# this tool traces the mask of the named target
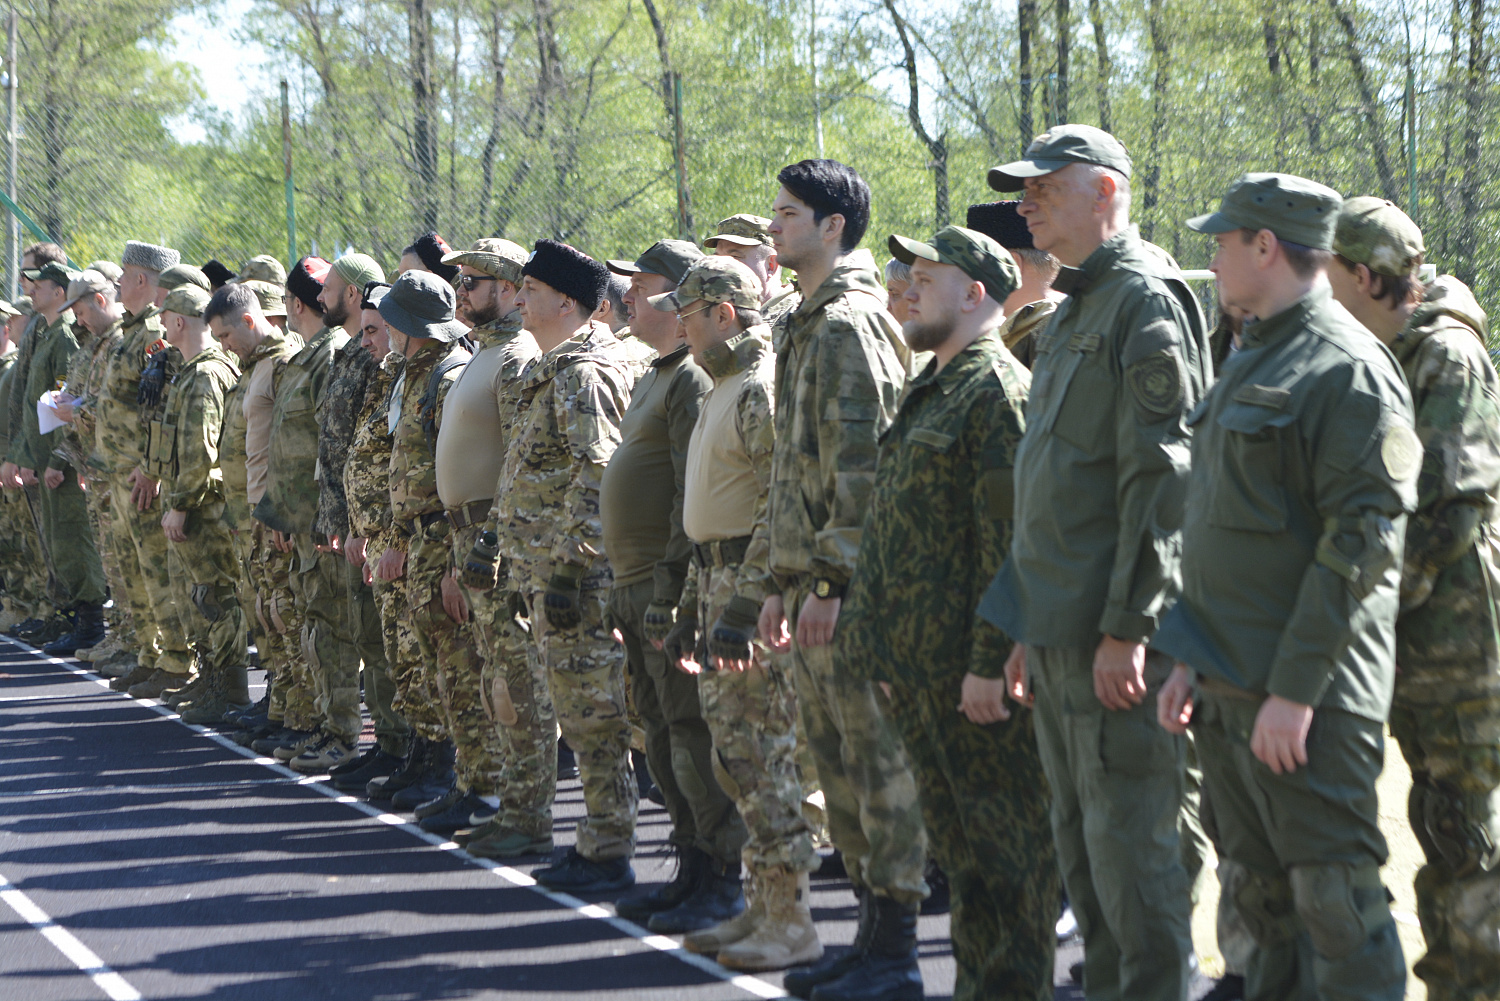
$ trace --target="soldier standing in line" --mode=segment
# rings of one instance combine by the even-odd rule
[[[1246,973],[1247,999],[1403,998],[1407,972],[1380,871],[1388,852],[1379,824],[1375,783],[1384,762],[1383,731],[1393,689],[1403,536],[1423,453],[1413,427],[1411,397],[1392,356],[1332,298],[1326,276],[1341,197],[1329,188],[1295,176],[1246,174],[1229,187],[1218,212],[1188,220],[1191,229],[1213,235],[1218,246],[1212,263],[1223,304],[1247,312],[1239,351],[1226,362],[1212,391],[1193,415],[1195,433],[1183,528],[1182,595],[1156,631],[1155,646],[1178,661],[1158,697],[1158,720],[1175,734],[1193,725],[1204,773],[1204,790],[1227,854],[1239,865],[1236,882],[1226,886],[1257,943]]]
[[[1433,998],[1500,997],[1500,937],[1478,931],[1500,922],[1500,814],[1492,805],[1500,788],[1500,653],[1497,649],[1500,517],[1500,381],[1485,348],[1488,319],[1467,287],[1449,275],[1424,285],[1418,276],[1426,253],[1422,233],[1403,211],[1385,199],[1359,196],[1344,203],[1333,237],[1334,266],[1328,270],[1333,296],[1396,355],[1413,398],[1416,434],[1423,448],[1415,511],[1408,521],[1396,638],[1397,673],[1390,727],[1411,770],[1410,822],[1427,859],[1414,882],[1427,952],[1413,967]]]
[[[4,536],[4,562],[0,569],[4,584],[5,610],[0,615],[0,631],[4,631],[34,616],[41,593],[36,584],[42,561],[25,495],[18,489],[7,488],[0,493],[0,522]],[[10,437],[9,424],[9,401],[18,353],[16,344],[10,333],[26,319],[27,314],[9,301],[0,305],[0,319],[4,325],[0,330],[0,408],[0,456],[8,450]]]
[[[767,230],[770,219],[746,213],[731,216],[719,222],[715,234],[702,241],[712,255],[730,257],[742,262],[761,282],[761,315],[766,324],[771,326],[798,306],[802,299],[793,285],[783,284],[780,260]]]

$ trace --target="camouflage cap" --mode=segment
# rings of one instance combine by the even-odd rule
[[[170,312],[190,317],[201,317],[205,308],[211,297],[210,292],[190,283],[179,286],[168,293],[161,308],[163,313]]]
[[[711,250],[716,248],[718,242],[722,240],[743,246],[770,245],[771,241],[768,233],[769,219],[751,214],[742,213],[728,217],[717,224],[717,234],[704,239],[703,245]]]
[[[239,282],[255,294],[264,315],[269,316],[287,316],[284,286],[256,279],[249,279]]]
[[[34,276],[28,275],[34,281],[49,281],[66,290],[79,273],[71,270],[63,264],[58,262],[50,262],[37,270]]]
[[[101,273],[112,282],[118,283],[123,274],[122,268],[115,262],[103,259],[90,262],[85,268]]]
[[[1370,196],[1362,196],[1345,201],[1338,216],[1332,243],[1333,251],[1352,263],[1365,265],[1373,272],[1392,277],[1410,276],[1426,254],[1422,232],[1404,211],[1388,200]]]
[[[205,273],[200,269],[189,264],[180,263],[161,272],[158,282],[158,287],[170,291],[187,284],[195,286],[206,291],[211,291],[211,284]]]
[[[74,274],[67,284],[67,296],[62,308],[66,309],[71,307],[83,298],[96,294],[113,291],[114,283],[101,273],[89,268],[79,273]]]
[[[1331,250],[1333,232],[1343,200],[1339,193],[1321,184],[1293,175],[1274,173],[1246,173],[1231,184],[1217,212],[1197,216],[1185,222],[1188,228],[1205,234],[1219,234],[1241,229],[1272,231],[1280,240],[1322,250]]]
[[[14,317],[25,315],[8,301],[0,300],[0,316],[5,320]]]
[[[11,305],[18,311],[20,315],[28,317],[35,314],[35,309],[30,296],[22,296],[12,301]]]
[[[257,281],[265,282],[280,286],[285,284],[287,276],[286,270],[279,260],[270,255],[259,255],[252,258],[244,264],[235,280],[240,282]]]
[[[475,241],[469,250],[445,254],[442,259],[443,264],[468,266],[485,274],[519,286],[522,279],[521,271],[531,253],[516,243],[500,238],[484,238]]]
[[[683,305],[700,300],[714,304],[728,303],[739,309],[760,310],[762,303],[762,286],[760,280],[741,262],[730,257],[706,256],[695,262],[688,270],[675,291],[651,297],[647,299],[655,309],[664,312],[678,312]]]
[[[996,191],[1017,191],[1023,188],[1025,179],[1049,174],[1075,163],[1094,164],[1116,170],[1128,178],[1132,172],[1131,157],[1123,144],[1111,134],[1093,126],[1074,124],[1057,125],[1036,137],[1025,150],[1022,159],[992,168],[988,173],[988,184]]]
[[[612,272],[629,277],[639,273],[645,273],[661,275],[680,285],[690,267],[705,255],[697,245],[683,240],[663,240],[654,244],[634,262],[615,260],[606,260],[606,265]]]
[[[1003,303],[1020,284],[1019,270],[1012,255],[989,236],[971,229],[950,225],[938,231],[930,244],[893,234],[888,239],[889,250],[896,259],[908,265],[918,258],[957,267],[970,278],[983,284],[988,295],[997,302]]]

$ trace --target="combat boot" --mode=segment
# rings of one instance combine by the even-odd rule
[[[133,699],[156,699],[186,683],[185,675],[175,675],[160,669],[155,669],[147,679],[127,689],[127,694]]]
[[[41,628],[26,639],[34,645],[44,646],[69,635],[76,629],[76,613],[71,610],[56,613],[43,624]]]
[[[454,765],[455,749],[451,739],[437,742],[431,742],[426,760],[426,766],[413,783],[395,793],[391,798],[392,806],[403,811],[410,811],[447,793],[452,788],[455,781]]]
[[[738,859],[728,864],[709,858],[693,891],[674,908],[652,915],[646,924],[649,929],[660,934],[681,934],[713,927],[743,912],[745,903],[741,887],[741,865]]]
[[[636,891],[619,899],[615,904],[617,916],[643,924],[655,914],[671,910],[687,899],[698,885],[703,871],[710,863],[709,855],[694,846],[673,846],[677,856],[677,867],[673,879],[666,884]]]
[[[249,710],[251,706],[246,669],[242,665],[218,669],[212,672],[208,692],[193,701],[181,717],[184,722],[208,726],[225,726],[225,715],[231,712]]]
[[[491,806],[481,797],[471,792],[467,792],[450,805],[446,810],[429,815],[421,819],[419,826],[430,833],[451,835],[462,829],[479,827],[494,817],[497,812],[496,808]]]
[[[153,675],[155,669],[137,663],[129,672],[112,680],[109,686],[111,690],[118,692],[126,692],[135,685],[144,682]]]
[[[42,630],[50,619],[34,615],[13,626],[8,632],[11,635],[24,640],[29,640]]]
[[[91,669],[97,674],[105,677],[116,678],[122,678],[134,670],[138,663],[138,656],[133,652],[122,648],[104,659],[94,661],[91,665]]]
[[[81,648],[91,647],[102,642],[106,636],[102,604],[96,603],[85,603],[78,606],[75,613],[73,631],[69,634],[43,646],[43,652],[52,656],[71,657]]]
[[[408,787],[418,779],[426,766],[426,760],[429,753],[430,741],[414,734],[409,743],[407,753],[400,767],[387,776],[370,779],[365,788],[366,796],[371,801],[381,801],[390,800],[394,794]]]
[[[687,934],[682,941],[687,950],[701,955],[716,956],[722,949],[751,935],[765,916],[764,898],[760,888],[760,877],[752,868],[743,885],[742,890],[746,906],[741,913],[716,926]]]
[[[555,848],[551,835],[533,836],[512,828],[506,827],[496,821],[491,822],[477,829],[466,839],[465,850],[475,857],[493,859],[512,859],[529,856],[550,855]]]
[[[165,695],[162,701],[170,707],[175,708],[191,703],[195,699],[206,696],[212,689],[215,679],[214,672],[200,667],[187,684]]]
[[[417,805],[412,811],[416,819],[421,820],[444,812],[464,797],[465,793],[456,783],[441,795]]]
[[[891,898],[871,895],[873,918],[872,931],[856,965],[838,979],[818,985],[812,992],[812,1001],[923,1001],[924,991],[917,955],[917,934],[918,904],[906,905]]]
[[[604,894],[624,890],[634,885],[636,875],[627,857],[597,860],[588,859],[574,848],[569,848],[561,861],[534,871],[533,875],[539,884],[554,891],[573,894]]]
[[[789,970],[784,978],[784,987],[788,993],[797,998],[810,999],[817,986],[837,980],[855,967],[859,962],[872,934],[874,921],[872,895],[867,889],[857,889],[859,922],[852,946],[833,954],[827,954],[819,961]]]
[[[269,719],[270,694],[268,690],[259,700],[252,705],[227,709],[221,719],[224,727],[234,729],[249,729],[260,725]]]
[[[771,866],[755,876],[756,898],[753,906],[763,915],[749,933],[733,941],[727,942],[718,950],[717,959],[722,966],[743,971],[766,971],[787,969],[795,965],[816,962],[824,953],[809,906],[810,883],[808,874],[794,872],[782,866]]]
[[[110,631],[102,641],[89,647],[81,647],[74,652],[75,659],[87,663],[103,662],[118,653],[123,648],[118,633]]]
[[[366,752],[330,770],[331,784],[337,789],[347,792],[363,792],[372,780],[388,778],[400,768],[404,759],[382,749],[376,744]]]

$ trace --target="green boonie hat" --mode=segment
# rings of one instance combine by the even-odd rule
[[[1404,211],[1390,201],[1372,196],[1362,196],[1345,201],[1338,216],[1332,243],[1333,251],[1352,263],[1366,265],[1371,271],[1391,277],[1410,276],[1426,253],[1422,232]]]
[[[714,250],[718,242],[722,240],[742,246],[770,245],[771,241],[767,229],[772,220],[745,212],[728,217],[717,224],[717,234],[704,239],[703,245]]]
[[[112,282],[118,283],[123,275],[123,271],[120,265],[106,259],[99,259],[88,264],[85,269],[97,271]]]
[[[192,284],[185,284],[174,289],[167,295],[161,308],[163,313],[170,312],[190,317],[201,317],[205,308],[211,297],[209,292]]]
[[[69,309],[84,297],[112,290],[115,286],[105,275],[91,269],[85,269],[84,271],[74,274],[67,286],[67,297],[62,308]]]
[[[370,256],[359,252],[339,257],[332,265],[332,269],[349,285],[362,291],[370,281],[385,281],[385,273],[376,260]]]
[[[707,256],[701,258],[689,268],[675,291],[647,298],[655,309],[664,312],[678,312],[682,305],[700,300],[715,304],[728,303],[739,309],[761,310],[762,286],[760,280],[741,262],[729,257]]]
[[[401,275],[381,299],[377,308],[386,323],[408,337],[433,339],[442,342],[451,342],[466,334],[469,328],[455,319],[456,296],[453,286],[434,273],[413,269]]]
[[[263,314],[267,316],[287,316],[284,286],[256,279],[252,279],[239,282],[253,292],[259,302]]]
[[[483,238],[476,241],[469,250],[449,253],[442,257],[441,264],[466,265],[485,274],[519,286],[522,280],[521,272],[531,252],[511,241],[499,238]]]
[[[201,269],[189,264],[180,263],[162,271],[158,279],[158,287],[170,291],[188,284],[195,286],[205,291],[211,291],[211,283]]]
[[[286,269],[279,260],[270,255],[258,255],[245,263],[235,280],[240,282],[261,281],[280,286],[285,284],[287,277]]]
[[[71,270],[61,263],[55,262],[50,262],[36,271],[33,281],[48,280],[67,290],[70,282],[80,274]]]
[[[1274,173],[1246,173],[1230,185],[1218,211],[1189,219],[1186,223],[1189,229],[1208,234],[1221,234],[1239,229],[1270,230],[1281,240],[1321,250],[1331,250],[1333,232],[1343,200],[1339,193],[1321,184],[1293,175]]]
[[[1111,134],[1093,126],[1074,124],[1056,126],[1036,137],[1027,148],[1021,160],[993,167],[988,173],[988,183],[994,190],[1006,192],[1022,190],[1026,178],[1042,176],[1076,163],[1093,164],[1116,170],[1128,178],[1132,172],[1131,157],[1123,144]]]
[[[607,260],[606,265],[611,272],[629,277],[641,272],[665,276],[673,282],[680,284],[690,267],[705,255],[695,244],[679,240],[663,240],[654,244],[633,263],[620,260]]]
[[[972,279],[983,284],[988,295],[997,302],[1003,303],[1020,284],[1019,268],[1011,254],[990,237],[971,229],[950,225],[938,231],[930,244],[893,234],[888,239],[889,250],[896,259],[908,265],[918,258],[957,267]]]

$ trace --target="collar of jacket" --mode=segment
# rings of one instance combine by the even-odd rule
[[[909,396],[928,385],[934,385],[945,395],[949,395],[966,381],[976,367],[988,367],[988,359],[1002,343],[998,337],[999,325],[983,333],[961,351],[940,370],[936,370],[937,362],[934,357],[911,382]]]
[[[1470,289],[1455,277],[1444,274],[1425,287],[1423,300],[1413,312],[1406,325],[1391,346],[1393,353],[1403,362],[1413,354],[1427,338],[1441,330],[1457,327],[1465,328],[1484,343],[1487,330],[1487,316]]]
[[[1104,273],[1116,264],[1124,254],[1141,242],[1137,225],[1131,224],[1104,242],[1092,252],[1078,268],[1062,267],[1052,286],[1054,290],[1070,295],[1081,295]]]
[[[549,381],[561,370],[589,357],[597,356],[603,349],[618,341],[605,324],[591,323],[574,335],[545,353],[523,376],[525,386],[533,386]]]
[[[710,346],[703,352],[702,367],[716,382],[720,382],[752,367],[770,348],[771,331],[768,325],[759,324],[750,327],[724,342]]]
[[[1245,322],[1242,331],[1242,342],[1245,348],[1262,347],[1282,340],[1302,330],[1310,314],[1328,306],[1332,299],[1331,287],[1325,281],[1316,286],[1300,299],[1274,316],[1262,320],[1250,319]]]
[[[881,277],[875,268],[873,258],[866,252],[855,251],[843,260],[814,291],[808,294],[801,305],[794,311],[793,316],[800,318],[809,316],[819,311],[833,300],[851,291],[864,291],[876,296],[884,303],[886,293]]]

